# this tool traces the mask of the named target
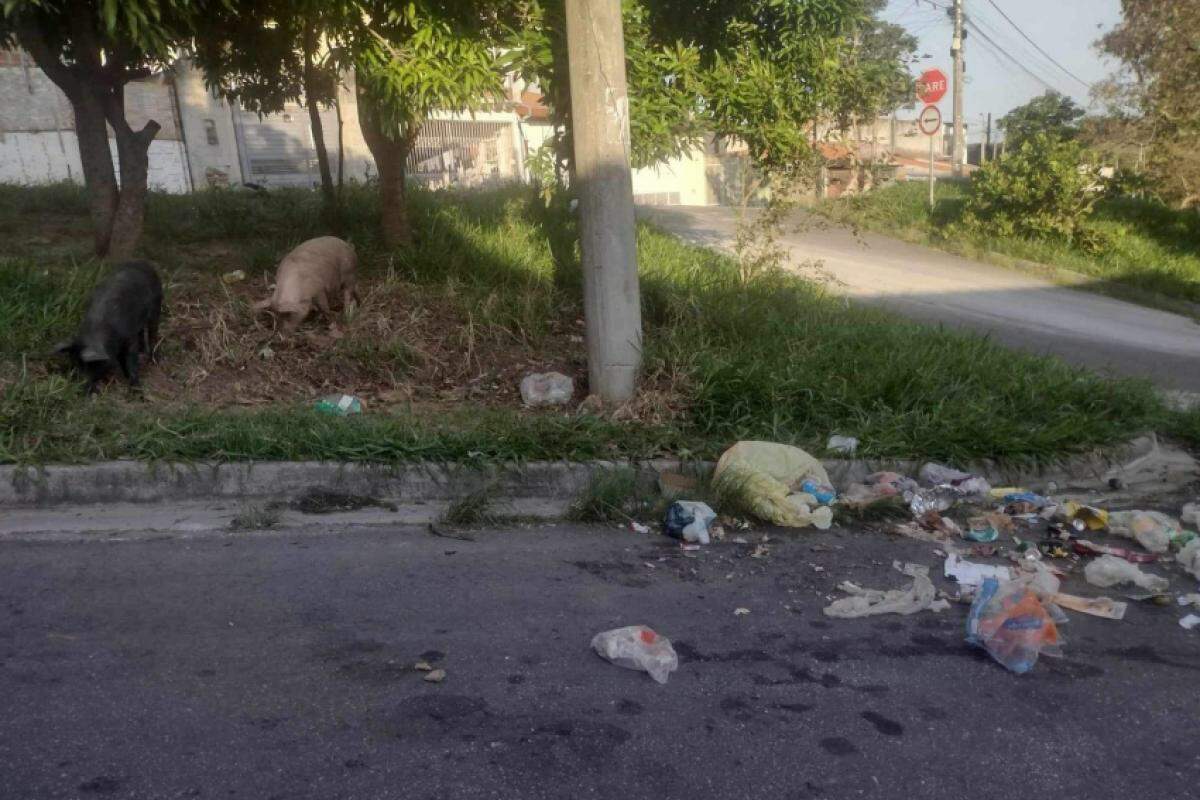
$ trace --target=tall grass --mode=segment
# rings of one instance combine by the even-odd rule
[[[848,306],[794,275],[773,271],[744,282],[734,261],[643,226],[638,233],[648,382],[681,410],[674,416],[647,422],[481,408],[328,418],[285,404],[254,412],[127,401],[117,386],[99,400],[84,400],[75,385],[58,375],[24,372],[20,364],[71,331],[98,269],[91,261],[39,264],[32,250],[0,272],[0,462],[74,461],[123,457],[147,459],[321,459],[390,462],[425,460],[646,457],[670,453],[712,457],[737,438],[766,438],[818,449],[831,431],[859,436],[864,456],[1043,459],[1106,444],[1166,423],[1165,413],[1147,383],[1107,380],[1054,359],[1015,353],[977,336],[909,323],[881,312]],[[457,194],[412,193],[416,241],[411,248],[389,252],[374,232],[375,200],[369,189],[348,190],[348,235],[360,250],[362,288],[410,280],[431,301],[456,304],[469,324],[451,334],[482,359],[500,341],[508,347],[529,345],[554,326],[575,326],[582,313],[574,218],[562,207],[545,208],[531,193],[519,189]],[[224,190],[185,197],[152,196],[145,249],[157,255],[186,293],[189,279],[236,269],[267,269],[291,243],[323,232],[317,195],[283,190],[266,196]],[[408,365],[420,358],[392,341],[346,345],[347,358],[386,352]],[[13,226],[36,201],[17,202],[7,189],[0,193],[0,225]]]

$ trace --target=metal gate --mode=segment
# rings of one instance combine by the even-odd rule
[[[524,169],[518,127],[515,121],[452,120],[435,118],[426,121],[406,162],[408,178],[431,188],[458,187],[475,187],[522,180]]]
[[[308,110],[297,104],[288,104],[281,113],[262,115],[240,109],[234,112],[234,117],[243,172],[246,182],[269,186],[294,186],[311,187],[319,184],[320,178],[309,118]],[[322,109],[321,116],[332,172],[337,173],[337,128],[336,112],[331,109]]]

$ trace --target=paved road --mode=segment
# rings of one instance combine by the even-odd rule
[[[749,558],[751,546],[729,543],[685,555],[668,540],[603,529],[547,527],[477,532],[472,542],[444,539],[414,528],[212,535],[170,540],[0,541],[0,798],[620,798],[1043,798],[1194,797],[1199,785],[1200,633],[1178,627],[1179,609],[1134,605],[1121,623],[1075,615],[1065,629],[1067,658],[1042,660],[1031,675],[1013,676],[962,641],[965,610],[835,622],[819,612],[840,580],[895,587],[907,580],[889,568],[893,558],[936,564],[932,544],[846,531],[783,537],[764,558]],[[666,686],[602,662],[587,649],[595,631],[646,622],[674,639],[683,664]],[[441,685],[426,683],[410,665],[421,657],[445,667],[449,675]]]
[[[1123,302],[1091,292],[1060,287],[1017,271],[1000,268],[873,233],[856,234],[847,227],[809,220],[803,230],[790,232],[783,238],[795,263],[818,260],[835,281],[830,287],[856,299],[882,305],[913,318],[981,331],[1008,345],[1036,352],[1057,354],[1070,361],[1122,375],[1149,377],[1164,388],[1200,392],[1200,325],[1184,317]],[[735,229],[735,210],[721,207],[652,207],[641,211],[664,228],[694,243],[728,248]]]

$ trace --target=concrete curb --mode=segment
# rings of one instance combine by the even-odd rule
[[[386,465],[313,462],[260,462],[172,464],[117,461],[86,465],[0,466],[0,509],[39,508],[73,505],[289,498],[313,487],[401,503],[445,503],[487,488],[497,499],[572,498],[584,490],[596,472],[620,466],[635,467],[641,480],[651,484],[662,471],[702,472],[713,468],[711,463],[664,459],[639,462],[538,462],[499,464],[432,464]],[[1115,451],[1099,452],[1040,469],[982,463],[970,466],[996,485],[1021,485],[1038,491],[1167,493],[1200,484],[1200,467],[1193,455],[1146,435]],[[884,468],[915,475],[920,462],[837,459],[824,462],[833,482],[840,488]]]

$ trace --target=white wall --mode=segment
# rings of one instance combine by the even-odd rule
[[[0,182],[24,185],[35,185],[66,181],[82,183],[82,170],[76,137],[73,131],[30,132],[0,133]],[[153,189],[175,193],[188,193],[190,187],[184,150],[179,140],[156,140],[150,145],[148,186]],[[115,166],[119,163],[115,142],[109,140]]]
[[[676,158],[655,166],[633,170],[632,182],[635,202],[650,204],[709,205],[706,171],[706,155],[702,148],[697,147]]]

